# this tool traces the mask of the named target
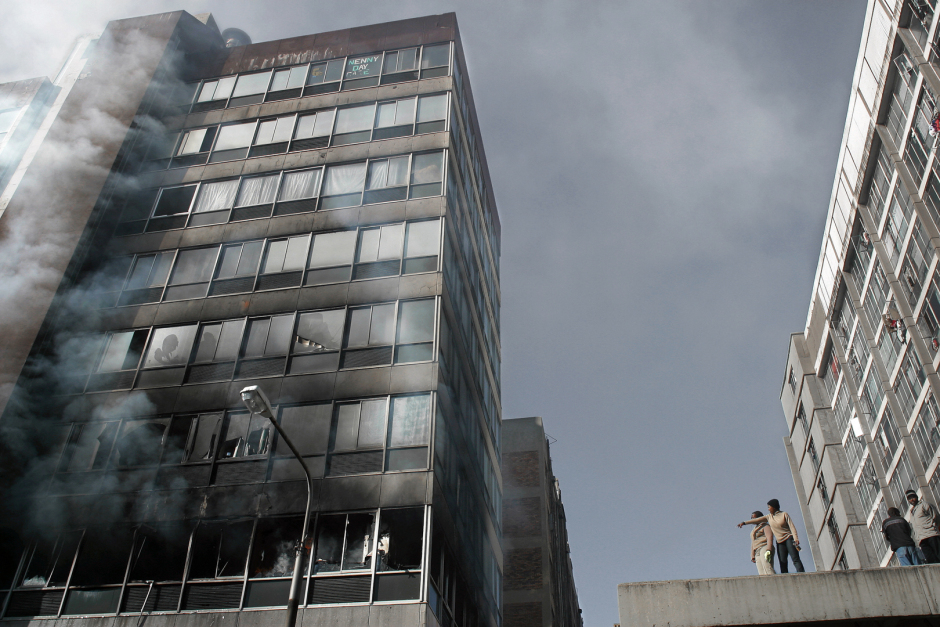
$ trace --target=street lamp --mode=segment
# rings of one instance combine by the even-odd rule
[[[253,385],[241,390],[240,395],[243,402],[252,414],[258,414],[268,419],[281,438],[290,449],[301,465],[305,475],[307,487],[307,498],[301,538],[296,548],[295,562],[288,601],[286,627],[292,627],[296,624],[303,558],[308,532],[312,491],[312,482],[309,470],[302,457],[290,439],[276,420],[270,403],[262,389]]]

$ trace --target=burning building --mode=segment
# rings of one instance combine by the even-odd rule
[[[71,60],[68,86],[37,81],[35,90],[45,89],[26,149],[16,155],[3,194],[0,329],[4,335],[0,373],[4,489],[0,579],[4,619],[115,616],[131,621],[212,620],[281,621],[288,601],[296,547],[303,546],[299,606],[305,624],[501,625],[499,250],[500,226],[455,16],[446,14],[255,44],[240,30],[219,31],[212,17],[176,12],[111,22],[97,41],[85,40]],[[271,400],[269,409],[246,408],[240,393],[254,385]],[[309,532],[301,542],[306,499],[311,499]]]

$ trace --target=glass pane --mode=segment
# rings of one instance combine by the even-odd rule
[[[380,72],[382,61],[382,53],[373,55],[361,56],[347,59],[345,79],[349,79],[362,78],[370,76],[377,76]]]
[[[271,91],[277,91],[286,89],[291,70],[287,69],[275,71],[273,77],[270,88]]]
[[[347,347],[363,347],[368,345],[369,332],[369,328],[371,317],[371,308],[368,307],[351,310],[349,314],[349,324],[347,336]]]
[[[342,76],[344,61],[343,59],[328,61],[324,82],[338,81]]]
[[[301,66],[296,66],[290,69],[290,76],[288,80],[287,87],[289,89],[298,88],[303,86],[307,72],[307,68],[306,64]]]
[[[222,99],[227,99],[231,94],[236,82],[236,76],[230,76],[220,79],[218,82],[213,99],[217,100]]]
[[[378,253],[380,234],[380,229],[375,228],[373,229],[363,229],[360,233],[359,249],[356,258],[356,262],[372,262],[378,260]]]
[[[203,85],[196,102],[206,102],[210,101],[214,98],[214,94],[218,85],[218,81],[206,81]]]
[[[390,73],[398,71],[398,52],[387,52],[385,55],[385,59],[383,69],[383,73]]]
[[[276,240],[268,243],[268,250],[263,264],[262,273],[274,273],[281,272],[284,264],[284,258],[287,251],[288,240]]]
[[[399,100],[397,104],[397,108],[395,121],[395,125],[409,125],[415,122],[415,103],[417,101],[413,98],[408,98],[410,99]]]
[[[382,447],[384,443],[385,429],[386,400],[363,401],[361,405],[359,425],[358,449]]]
[[[314,197],[317,193],[317,187],[319,183],[320,169],[289,172],[284,174],[279,199],[281,201],[287,201]]]
[[[412,49],[403,50],[398,53],[399,57],[398,68],[399,71],[416,70],[417,60],[417,48],[410,48]]]
[[[241,340],[244,326],[244,320],[235,320],[223,322],[221,334],[219,339],[215,357],[216,361],[223,361],[234,360],[237,355]]]
[[[280,414],[280,424],[302,456],[325,454],[327,450],[332,412],[331,402],[282,408]],[[274,451],[276,456],[294,456],[284,442],[279,438]]]
[[[174,254],[172,251],[162,253],[156,256],[156,261],[153,270],[150,275],[149,286],[161,286],[165,284],[174,258]]]
[[[388,178],[388,160],[383,159],[381,160],[374,160],[369,163],[369,168],[367,190],[378,189],[386,187]]]
[[[196,189],[195,185],[189,186],[163,189],[160,195],[160,198],[153,212],[153,216],[159,216],[174,215],[188,212]]]
[[[246,123],[229,125],[220,127],[217,140],[214,149],[216,151],[249,147],[253,138],[255,129],[255,121]]]
[[[258,357],[263,355],[268,332],[270,325],[270,318],[249,321],[248,338],[245,345],[244,357]]]
[[[212,459],[214,455],[217,436],[221,422],[222,414],[205,414],[198,417],[191,451],[186,461],[196,461]]]
[[[219,338],[222,328],[222,324],[218,323],[204,326],[201,331],[194,360],[195,363],[211,361],[214,359]]]
[[[327,64],[323,63],[311,65],[309,76],[308,74],[306,83],[309,85],[316,84],[324,82],[324,78],[326,74],[326,70]]]
[[[240,182],[237,180],[224,181],[206,184],[202,185],[192,213],[199,213],[227,209],[232,206]]]
[[[339,309],[330,311],[305,313],[300,315],[296,335],[294,341],[293,353],[304,353],[319,352],[339,349],[343,330],[344,310]]]
[[[174,419],[170,426],[165,445],[162,460],[162,464],[180,464],[184,459],[185,451],[194,418],[192,417],[182,417]]]
[[[285,116],[277,119],[275,128],[272,139],[273,142],[285,142],[290,140],[294,124],[295,116]]]
[[[299,118],[294,135],[294,139],[303,139],[312,137],[317,115],[312,113],[311,115],[304,115]]]
[[[373,532],[375,516],[371,514],[349,514],[346,531],[346,544],[343,559],[343,570],[369,569],[374,540],[372,536]]]
[[[449,57],[449,43],[445,43],[431,46],[425,46],[423,50],[421,65],[422,69],[447,65]]]
[[[391,407],[389,447],[405,446],[417,446],[428,445],[429,439],[430,395],[422,395],[418,396],[393,397]]]
[[[135,332],[124,332],[112,334],[103,358],[98,369],[99,372],[111,372],[121,370],[123,365]]]
[[[239,76],[233,92],[233,97],[237,97],[261,93],[265,92],[271,77],[271,71]]]
[[[446,113],[446,94],[420,97],[418,100],[417,111],[417,123],[439,120],[444,120]]]
[[[394,311],[395,307],[392,303],[385,305],[377,305],[372,308],[372,320],[369,345],[388,345],[393,343],[394,331]]]
[[[375,127],[378,128],[393,126],[395,125],[396,102],[378,104]]]
[[[255,140],[256,145],[272,143],[274,132],[276,125],[276,120],[268,120],[259,123],[258,130]]]
[[[185,326],[154,329],[144,364],[144,368],[185,365],[188,361],[198,326],[194,324]]]
[[[222,248],[221,259],[217,273],[216,278],[222,279],[234,277],[243,246],[241,243],[236,245],[226,246]]]
[[[356,237],[356,231],[345,231],[341,232],[315,235],[309,267],[314,268],[342,265],[348,265],[352,263]]]
[[[238,267],[236,272],[237,276],[247,276],[255,274],[257,271],[263,247],[263,241],[256,241],[244,244],[241,257],[239,260]]]
[[[218,247],[180,251],[170,280],[171,285],[205,282],[210,280],[219,251]]]
[[[373,125],[374,113],[374,104],[365,105],[347,108],[338,110],[337,114],[335,130],[336,134],[363,131],[371,129]]]
[[[113,458],[115,465],[120,467],[154,465],[159,462],[164,433],[169,423],[169,419],[155,420],[146,420],[126,421],[123,425],[116,444]]]
[[[291,342],[294,317],[292,313],[287,315],[278,316],[271,318],[271,326],[267,343],[264,352],[265,356],[283,355],[287,354]]]
[[[221,439],[221,444],[218,456],[220,459],[224,459],[244,456],[246,453],[246,441],[249,419],[249,414],[245,413],[229,414],[224,434]]]
[[[408,161],[408,157],[389,158],[389,172],[387,185],[390,187],[399,186],[403,186],[407,184]]]
[[[194,154],[200,152],[200,151],[207,129],[200,129],[185,133],[183,140],[177,154],[182,155]]]
[[[398,343],[408,343],[433,341],[434,312],[434,299],[413,301],[404,301],[400,303]]]
[[[409,223],[407,226],[407,233],[405,243],[405,257],[408,258],[414,257],[433,256],[437,256],[440,248],[440,220],[429,220],[431,221]]]
[[[366,167],[365,163],[358,164],[354,164],[335,166],[328,168],[324,185],[323,195],[335,195],[361,192],[365,181]]]
[[[127,282],[125,289],[137,289],[149,286],[149,281],[150,275],[155,259],[155,255],[145,255],[137,258],[130,276]]]
[[[307,235],[289,238],[283,269],[283,271],[303,270],[307,255],[308,239]]]
[[[346,515],[320,515],[319,520],[319,528],[317,537],[316,556],[314,567],[314,573],[339,571],[342,564],[343,543],[346,525]]]
[[[438,182],[442,181],[443,155],[442,151],[433,153],[414,155],[412,180],[412,184],[420,184]]]
[[[313,136],[329,136],[332,131],[335,114],[335,109],[327,111],[319,112],[317,115],[316,123],[313,132]]]
[[[402,239],[404,228],[403,224],[387,226],[381,227],[381,238],[378,250],[378,260],[382,260],[397,259],[401,257],[402,243]]]
[[[339,405],[337,409],[337,419],[333,450],[337,451],[354,450],[357,444],[358,438],[360,407],[359,403],[345,404]]]

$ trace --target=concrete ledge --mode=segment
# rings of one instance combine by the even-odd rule
[[[940,616],[940,565],[923,566],[731,578],[628,583],[618,585],[618,605],[621,625],[636,627],[689,627],[793,624],[907,617]]]

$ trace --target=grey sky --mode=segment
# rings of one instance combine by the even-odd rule
[[[615,623],[617,582],[754,574],[745,533],[733,524],[774,496],[798,518],[798,506],[781,439],[785,432],[779,401],[789,334],[804,326],[864,16],[864,0],[675,2],[474,1],[327,2],[219,0],[190,5],[158,0],[35,1],[8,3],[0,33],[0,82],[53,73],[74,36],[101,29],[108,20],[183,8],[193,13],[212,10],[220,27],[238,26],[260,41],[454,10],[458,17],[502,223],[503,417],[541,415],[556,442],[551,450],[567,511],[572,557],[586,624],[592,627]]]

